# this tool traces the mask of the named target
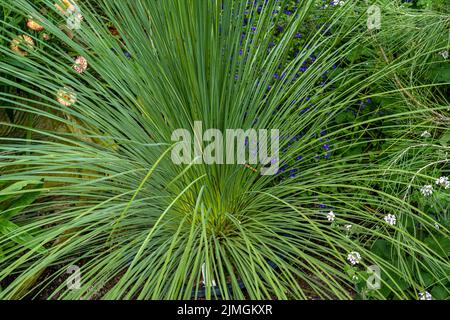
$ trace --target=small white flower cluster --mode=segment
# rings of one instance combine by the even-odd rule
[[[448,50],[444,50],[446,51],[443,51],[439,53],[444,59],[448,59],[449,55],[449,51]]]
[[[435,183],[440,186],[446,188],[444,189],[448,189],[450,186],[450,182],[448,177],[444,176],[441,176],[443,177],[438,178]]]
[[[76,72],[80,74],[87,70],[88,64],[87,59],[82,56],[78,56],[77,58],[76,56],[74,63],[72,67]]]
[[[425,186],[421,187],[420,191],[423,195],[427,197],[427,196],[431,196],[433,193],[433,186],[431,185],[423,185]]]
[[[327,215],[327,219],[328,221],[333,222],[335,219],[335,215],[333,211],[330,211]]]
[[[343,1],[337,0],[333,0],[331,3],[331,5],[339,5],[341,6],[345,4],[345,2]]]
[[[419,295],[419,300],[433,300],[432,295],[427,291],[423,292],[420,292]]]
[[[385,221],[390,225],[394,226],[396,223],[396,216],[391,214],[387,214],[384,218]]]
[[[361,260],[361,256],[358,252],[354,251],[353,251],[349,253],[347,257],[347,260],[353,265],[359,264]]]
[[[348,224],[343,227],[348,231],[350,231],[352,227],[352,225],[350,224]]]
[[[426,138],[432,137],[431,136],[431,135],[428,131],[424,131],[421,135],[421,137]]]

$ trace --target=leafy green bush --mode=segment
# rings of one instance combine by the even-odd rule
[[[42,183],[35,181],[22,181],[11,184],[0,191],[0,234],[7,235],[20,228],[19,226],[10,221],[12,218],[18,215],[28,206],[34,202],[41,192],[39,191],[32,190],[20,196],[20,192],[25,192],[25,188],[30,184],[37,184],[42,186]],[[23,233],[11,239],[11,240],[19,244],[27,247],[31,249],[36,249],[31,244],[32,236],[26,232],[21,231]],[[5,249],[0,248],[0,257],[3,257],[3,252]]]

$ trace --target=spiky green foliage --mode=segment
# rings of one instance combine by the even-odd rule
[[[408,225],[420,225],[423,233],[435,229],[433,218],[409,202],[404,190],[417,189],[418,183],[398,177],[411,178],[415,171],[394,160],[405,144],[417,138],[410,131],[417,125],[410,118],[446,110],[448,101],[413,103],[405,93],[440,86],[407,82],[408,68],[427,70],[427,55],[438,51],[417,32],[408,35],[416,44],[394,53],[386,44],[388,35],[397,26],[399,7],[386,8],[381,32],[366,30],[365,3],[352,3],[323,12],[314,1],[302,0],[276,46],[269,50],[278,16],[271,13],[287,1],[256,2],[248,8],[246,0],[192,1],[179,0],[83,1],[80,5],[85,20],[72,39],[59,28],[59,24],[26,0],[0,1],[4,7],[36,18],[62,45],[56,47],[36,38],[37,48],[24,58],[2,45],[0,53],[7,58],[0,61],[1,81],[27,94],[19,96],[9,92],[0,92],[0,104],[53,123],[53,129],[18,125],[27,135],[22,138],[0,137],[1,180],[7,182],[41,179],[46,183],[39,189],[42,198],[14,219],[20,228],[0,237],[3,254],[0,277],[6,284],[0,294],[2,298],[38,297],[56,279],[65,275],[68,266],[81,265],[81,289],[70,290],[64,281],[52,289],[49,298],[74,299],[96,297],[96,290],[105,285],[104,299],[186,299],[200,297],[203,265],[208,283],[215,279],[218,289],[205,285],[206,298],[213,298],[258,299],[348,299],[353,298],[351,275],[355,272],[347,260],[348,253],[358,251],[362,258],[359,271],[376,264],[382,269],[382,285],[389,290],[372,292],[374,298],[413,298],[426,287],[419,274],[421,269],[432,275],[432,282],[445,286],[449,271],[448,258],[409,231]],[[282,163],[298,170],[296,177],[262,176],[241,165],[175,165],[171,159],[171,133],[178,128],[192,129],[194,121],[201,120],[205,128],[230,129],[273,128],[290,137],[300,134],[302,138],[282,141],[287,150],[281,154]],[[359,100],[369,98],[392,98],[391,113],[382,115],[375,111],[354,122],[341,121],[342,113]],[[295,57],[289,56],[295,32],[317,19],[325,19],[326,25],[309,31],[303,52]],[[69,106],[59,105],[54,96],[64,85],[72,88],[77,101]],[[71,69],[73,58],[68,52],[87,57],[89,69],[80,76]],[[335,155],[326,161],[315,158],[324,155],[319,133],[325,129]],[[349,62],[349,55],[357,46],[372,48],[364,61]],[[33,237],[26,246],[11,245],[11,239],[24,231]],[[4,22],[1,27],[5,41],[14,38],[21,31]],[[318,58],[300,77],[294,77],[313,53]],[[396,214],[398,223],[389,227],[382,218],[388,213]],[[324,203],[336,213],[336,221],[328,223]],[[111,36],[105,22],[114,25],[123,39]],[[242,39],[242,24],[246,9],[251,13]],[[320,86],[324,70],[332,70],[328,83]],[[380,255],[373,249],[375,243],[388,244]],[[377,131],[389,132],[380,148]],[[448,229],[442,224],[437,234],[448,237]],[[54,17],[58,15],[51,2],[44,2]],[[285,75],[282,80],[273,83],[274,72]],[[45,270],[52,270],[50,277],[40,277]],[[260,3],[265,7],[259,15],[255,14]],[[353,224],[351,234],[343,226]],[[333,64],[345,64],[334,71]],[[411,290],[404,290],[406,282]]]

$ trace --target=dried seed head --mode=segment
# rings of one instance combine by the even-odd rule
[[[32,19],[28,19],[26,24],[29,29],[36,31],[40,31],[44,30],[44,27],[39,24],[33,20]]]
[[[35,44],[33,39],[30,37],[26,35],[20,35],[12,40],[10,46],[11,50],[18,54],[22,56],[27,56],[29,52],[29,51],[33,50]],[[24,46],[28,50],[23,50],[20,46]]]
[[[67,107],[72,105],[77,102],[75,91],[70,87],[67,86],[60,88],[57,93],[56,96],[57,101],[62,105]]]

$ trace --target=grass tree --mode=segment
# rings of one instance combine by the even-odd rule
[[[398,157],[415,138],[410,132],[432,126],[424,117],[431,112],[444,116],[448,105],[444,97],[430,94],[442,86],[426,79],[407,78],[410,71],[425,72],[432,58],[445,44],[424,37],[424,31],[409,33],[411,44],[399,50],[392,47],[399,20],[412,22],[409,14],[399,17],[400,7],[386,7],[380,31],[367,29],[366,5],[355,1],[323,8],[320,1],[297,1],[285,21],[279,12],[296,1],[197,0],[135,1],[79,1],[79,10],[66,2],[55,8],[53,1],[40,1],[46,12],[29,0],[1,0],[2,6],[41,25],[52,38],[51,43],[32,30],[23,31],[6,20],[1,23],[1,37],[9,43],[21,36],[12,46],[0,46],[0,83],[15,89],[0,93],[0,106],[27,116],[34,121],[4,122],[0,125],[23,134],[0,136],[0,181],[5,187],[19,181],[35,181],[28,187],[0,192],[0,197],[39,193],[41,197],[7,220],[16,227],[0,229],[0,278],[2,298],[38,297],[49,290],[48,298],[73,299],[93,298],[103,286],[103,299],[186,299],[203,297],[233,299],[353,299],[355,290],[364,297],[412,299],[427,287],[419,272],[432,274],[432,283],[445,287],[449,272],[447,256],[439,251],[444,244],[430,246],[410,230],[417,228],[436,237],[448,237],[448,228],[442,223],[437,231],[434,220],[404,194],[420,187],[413,175],[427,176],[405,165],[409,161]],[[260,165],[194,163],[178,165],[172,161],[172,133],[180,128],[192,131],[197,120],[206,128],[227,129],[276,129],[280,131],[280,171],[275,175],[259,175]],[[364,105],[381,101],[391,107],[387,114],[374,110],[349,122],[348,111],[362,100]],[[65,278],[69,266],[80,266],[80,288],[76,291],[57,279]],[[381,269],[381,290],[368,292],[364,281],[372,275],[366,269],[375,266]],[[420,18],[437,23],[429,35],[439,37],[440,16]],[[421,91],[428,92],[418,104],[414,101]],[[5,206],[0,216],[0,227],[9,209]],[[301,38],[296,52],[291,48]],[[439,133],[446,127],[439,122]],[[32,46],[22,36],[33,40]],[[26,241],[16,241],[26,234]]]

